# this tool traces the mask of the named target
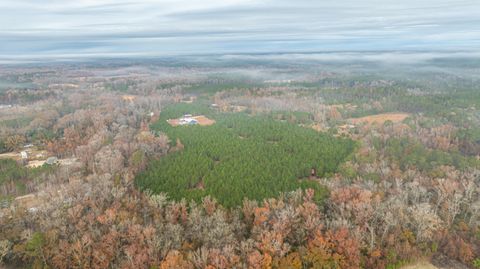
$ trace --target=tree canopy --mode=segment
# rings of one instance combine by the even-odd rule
[[[336,172],[338,167],[353,150],[355,144],[352,140],[338,138],[287,122],[277,121],[267,116],[252,116],[241,113],[216,113],[197,105],[182,105],[171,106],[163,111],[158,122],[151,127],[155,130],[165,132],[172,141],[180,141],[184,145],[183,149],[151,163],[146,171],[137,177],[136,184],[143,189],[149,189],[156,193],[165,192],[175,199],[198,199],[207,195],[214,197],[226,206],[240,205],[244,198],[259,199],[276,196],[281,192],[289,191],[299,188],[312,188],[320,190],[320,186],[315,182],[307,179],[313,167],[319,176]],[[188,126],[171,127],[166,123],[166,119],[182,115],[188,111],[190,113],[203,112],[216,119],[216,124],[209,126]],[[323,191],[318,191],[320,196]]]

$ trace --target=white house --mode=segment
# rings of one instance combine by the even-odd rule
[[[179,120],[179,124],[182,125],[193,125],[198,124],[198,121],[192,118],[188,117],[184,117]]]

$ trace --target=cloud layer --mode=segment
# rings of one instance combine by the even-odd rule
[[[75,1],[53,0],[1,0],[0,5],[0,59],[57,58],[181,55],[186,54],[279,52],[330,51],[416,50],[475,50],[480,48],[480,2],[476,0],[405,0],[401,1],[385,0],[324,0],[320,1],[308,0],[159,0],[125,1],[103,0],[79,0]]]

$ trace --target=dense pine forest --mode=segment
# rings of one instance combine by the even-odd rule
[[[353,151],[355,143],[351,140],[336,138],[330,135],[321,133],[286,122],[277,121],[267,116],[253,116],[246,114],[216,113],[199,105],[176,105],[165,109],[161,112],[159,121],[152,125],[152,130],[164,132],[174,142],[183,144],[183,149],[151,163],[146,171],[139,175],[136,182],[143,189],[149,189],[155,193],[165,192],[171,197],[177,199],[183,198],[200,200],[200,198],[208,195],[215,198],[222,204],[229,207],[240,205],[245,198],[258,200],[278,196],[279,193],[294,190],[298,188],[314,188],[319,198],[326,192],[314,181],[310,180],[311,170],[315,169],[315,176],[331,175],[336,172],[338,167]],[[185,114],[202,112],[215,119],[216,123],[211,126],[169,126],[166,120],[180,117]]]

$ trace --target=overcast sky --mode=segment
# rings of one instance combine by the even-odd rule
[[[297,0],[140,0],[136,1],[108,0],[0,0],[0,58],[11,59],[71,57],[124,56],[155,56],[185,54],[273,52],[405,50],[478,50],[480,46],[480,0]]]

